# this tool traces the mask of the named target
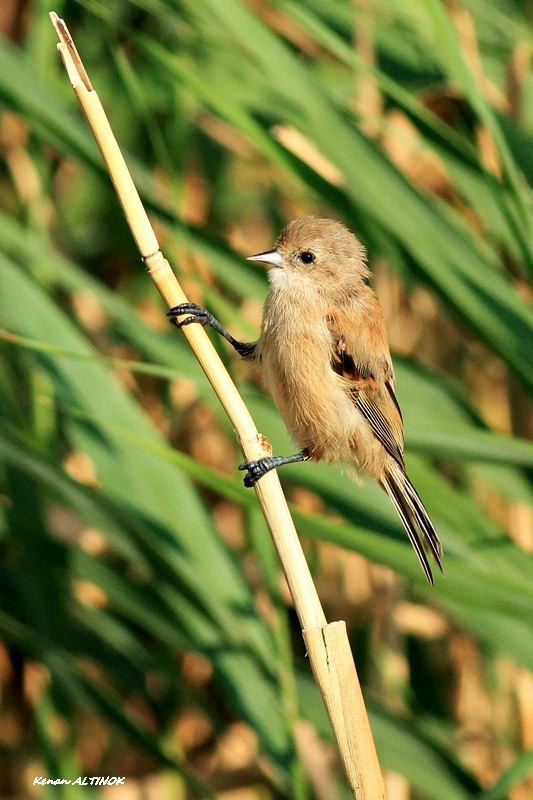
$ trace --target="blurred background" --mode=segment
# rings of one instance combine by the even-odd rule
[[[243,489],[234,434],[182,335],[169,326],[164,307],[141,262],[99,155],[57,54],[50,9],[65,19],[110,118],[166,254],[191,300],[207,306],[238,339],[256,338],[268,284],[264,270],[243,257],[270,248],[285,222],[311,212],[342,219],[367,246],[372,279],[386,316],[406,430],[407,466],[443,541],[445,573],[429,588],[390,501],[371,480],[356,486],[341,468],[307,464],[285,467],[280,473],[329,620],[346,619],[391,800],[525,800],[533,796],[533,292],[533,105],[531,0],[172,0],[2,0],[0,10],[0,403],[0,798],[167,800],[215,796],[224,800],[343,800],[349,796],[321,699],[312,679],[297,619],[253,492]],[[213,340],[276,454],[295,450],[257,374],[214,335]],[[75,786],[78,776],[125,776],[124,786]],[[71,785],[34,786],[35,777],[70,780]]]

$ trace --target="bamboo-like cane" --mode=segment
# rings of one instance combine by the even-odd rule
[[[300,622],[314,675],[325,702],[352,792],[356,800],[384,800],[384,786],[344,622],[327,623],[276,472],[271,470],[256,483],[255,489],[282,564]],[[188,301],[169,264],[160,251],[158,242],[96,92],[93,88],[64,21],[51,11],[50,16],[60,41],[58,47],[74,90],[99,146],[131,230],[149,274],[169,308]],[[264,436],[258,433],[250,414],[205,331],[200,325],[190,325],[182,329],[232,423],[247,462],[271,454],[271,448]]]

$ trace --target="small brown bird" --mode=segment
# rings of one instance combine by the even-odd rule
[[[195,322],[211,326],[222,334],[244,358],[254,358],[261,363],[265,381],[293,439],[301,451],[290,457],[267,457],[238,467],[248,471],[243,483],[250,487],[266,472],[283,464],[309,460],[354,465],[375,478],[394,504],[429,581],[433,585],[433,577],[423,544],[424,539],[441,572],[442,548],[435,529],[423,504],[405,471],[403,425],[401,413],[394,391],[394,376],[383,313],[374,293],[366,282],[370,274],[366,264],[364,247],[341,222],[311,216],[296,220],[287,225],[277,240],[275,249],[248,258],[271,265],[269,277],[271,288],[265,303],[260,339],[252,343],[238,342],[204,309],[188,302],[170,310],[169,315],[178,327]],[[176,318],[185,314],[192,315],[177,323]]]

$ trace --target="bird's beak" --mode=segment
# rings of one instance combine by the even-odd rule
[[[282,267],[282,259],[280,254],[277,249],[273,249],[273,250],[261,253],[247,258],[247,260],[253,261],[257,261],[266,263],[276,267]]]

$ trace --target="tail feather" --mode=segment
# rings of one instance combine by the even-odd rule
[[[431,569],[420,534],[421,533],[437,565],[442,573],[442,546],[429,516],[415,488],[405,473],[398,469],[387,473],[379,483],[389,496],[397,511],[418,557],[428,581],[433,585],[434,583]]]
[[[414,486],[406,475],[405,477],[405,486],[412,505],[413,511],[417,522],[424,535],[424,537],[430,549],[434,559],[442,573],[442,567],[441,560],[443,553],[442,546],[435,529],[429,516]]]

